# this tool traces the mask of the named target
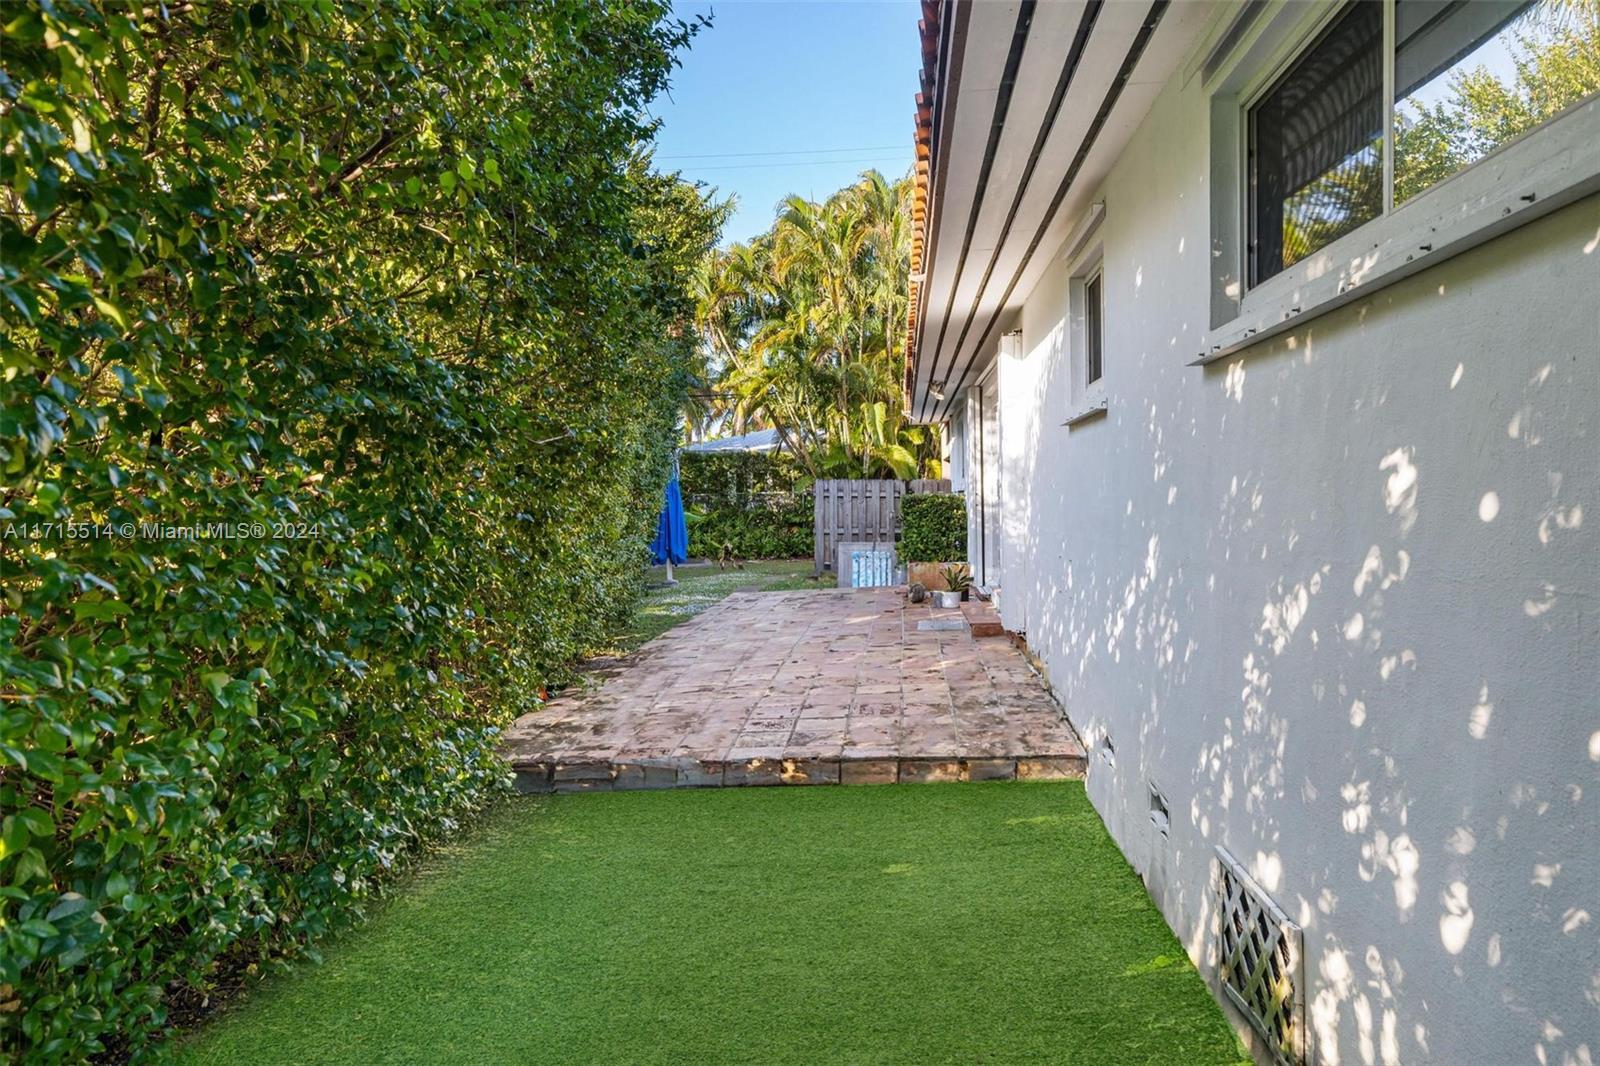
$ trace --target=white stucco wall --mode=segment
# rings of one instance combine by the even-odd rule
[[[1005,518],[1003,620],[1026,634],[1074,722],[1090,741],[1110,732],[1116,766],[1091,760],[1091,796],[1191,954],[1209,969],[1212,845],[1224,844],[1305,928],[1307,1018],[1318,1063],[1600,1061],[1600,198],[1590,198],[1209,369],[1188,368],[1209,323],[1207,105],[1198,86],[1167,88],[1103,187],[1107,416],[1067,430],[1066,266],[1056,265],[1026,301],[1019,357],[1000,359]],[[1173,819],[1167,839],[1148,820],[1150,782],[1166,793]]]
[[[943,455],[944,474],[951,482],[952,492],[964,492],[966,488],[966,475],[967,465],[966,456],[965,419],[963,410],[952,418],[941,437],[941,443]]]

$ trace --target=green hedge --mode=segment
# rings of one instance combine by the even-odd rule
[[[958,493],[912,494],[903,498],[901,506],[902,536],[900,547],[900,557],[909,562],[952,562],[966,559],[967,551],[966,534],[967,522],[965,497]]]
[[[637,153],[653,127],[645,111],[690,33],[663,1],[598,6],[582,0],[529,3],[105,4],[60,0],[11,8],[4,17],[0,241],[0,590],[0,1049],[29,1062],[153,1055],[173,990],[207,986],[219,955],[238,963],[298,950],[349,917],[390,868],[504,784],[496,736],[576,654],[603,641],[632,614],[690,363],[689,272],[715,237],[713,214],[691,188],[650,174]]]
[[[785,453],[736,452],[722,453],[682,452],[680,456],[680,480],[691,515],[689,553],[694,557],[717,558],[725,545],[730,545],[734,556],[744,559],[787,559],[812,555],[814,510],[809,478],[793,458]]]
[[[811,480],[791,456],[783,452],[701,452],[683,451],[679,456],[680,481],[686,502],[707,509],[722,507],[743,508],[756,501],[777,496],[794,496],[809,489]]]
[[[747,509],[719,508],[706,512],[692,522],[689,532],[689,552],[692,557],[716,559],[725,545],[730,545],[734,556],[741,559],[788,559],[811,556],[814,545],[814,506],[809,493],[790,501],[770,506],[760,505]]]

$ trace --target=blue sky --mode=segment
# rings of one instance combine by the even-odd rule
[[[769,228],[779,199],[792,192],[819,200],[852,180],[861,171],[873,166],[894,178],[910,169],[914,147],[914,115],[920,59],[917,29],[919,5],[912,0],[837,2],[768,0],[677,4],[679,18],[710,13],[714,25],[701,31],[674,76],[671,91],[654,102],[652,113],[663,120],[655,151],[659,167],[737,195],[740,207],[724,231],[724,241],[746,240]]]

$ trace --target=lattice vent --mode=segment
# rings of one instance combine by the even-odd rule
[[[1301,931],[1232,855],[1218,845],[1220,880],[1219,976],[1225,993],[1263,1038],[1277,1062],[1288,1064],[1300,1063],[1303,1055],[1303,1005],[1301,997]]]

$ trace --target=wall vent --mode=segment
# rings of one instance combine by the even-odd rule
[[[1227,850],[1219,845],[1215,848],[1219,859],[1219,978],[1226,995],[1262,1037],[1274,1061],[1289,1066],[1302,1062],[1304,1052],[1304,1031],[1301,970],[1301,931]]]
[[[1154,782],[1149,782],[1150,814],[1151,823],[1163,838],[1169,836],[1170,824],[1170,815],[1168,803],[1164,795]]]
[[[1095,754],[1104,761],[1108,768],[1115,767],[1115,747],[1109,732],[1102,732],[1096,746]]]

